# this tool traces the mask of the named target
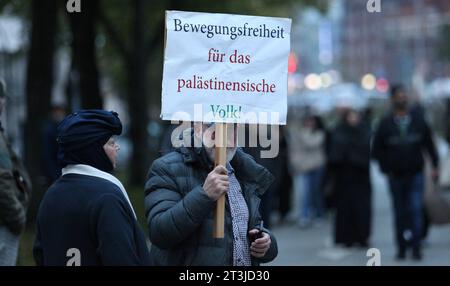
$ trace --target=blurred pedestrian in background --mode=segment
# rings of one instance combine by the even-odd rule
[[[324,214],[324,207],[323,196],[321,187],[326,159],[325,154],[326,132],[320,118],[309,114],[300,121],[292,121],[289,131],[289,154],[290,164],[294,180],[294,189],[300,196],[299,225],[302,227],[307,227],[312,223],[314,219],[320,219]]]
[[[280,130],[279,153],[278,157],[279,159],[280,168],[278,182],[279,180],[278,191],[278,208],[280,220],[279,223],[284,223],[292,207],[292,193],[293,185],[291,173],[289,171],[289,158],[288,145],[286,136],[287,130],[285,126],[280,126]]]
[[[277,206],[277,200],[279,196],[282,176],[282,158],[280,155],[282,151],[280,145],[281,139],[280,129],[277,125],[272,131],[273,126],[265,125],[253,125],[257,128],[254,128],[249,125],[245,125],[245,136],[250,142],[250,138],[258,139],[257,146],[251,148],[246,141],[242,149],[244,152],[252,156],[255,162],[266,168],[274,177],[274,181],[268,188],[262,197],[260,207],[260,212],[265,226],[269,229],[272,225],[272,219],[271,219],[273,211]],[[266,139],[273,143],[267,147],[262,147],[263,144],[260,140],[259,131],[262,128],[267,128]],[[262,154],[275,146],[272,144],[278,144],[278,152],[275,157],[265,158]]]
[[[40,266],[73,266],[69,264],[70,256],[69,250],[74,249],[79,251],[79,262],[72,262],[77,266],[113,265],[136,266],[149,265],[149,255],[145,237],[140,227],[128,195],[120,181],[109,173],[115,169],[118,152],[120,148],[115,142],[114,135],[120,135],[122,131],[122,124],[117,113],[100,110],[83,110],[67,116],[58,128],[58,142],[59,146],[58,159],[62,168],[62,175],[46,192],[39,208],[37,219],[37,232],[33,252],[36,263]]]
[[[26,220],[26,213],[31,191],[31,182],[28,174],[18,157],[12,149],[6,137],[5,131],[0,120],[0,215],[0,266],[15,266],[18,254],[20,235],[25,228]],[[0,79],[0,117],[5,107],[7,97],[6,94],[6,87],[3,81]]]
[[[400,85],[394,85],[391,89],[392,110],[380,122],[373,142],[373,156],[378,160],[381,169],[388,177],[393,201],[395,216],[396,239],[398,248],[397,259],[405,259],[407,248],[412,247],[413,258],[418,260],[422,259],[421,242],[423,231],[423,207],[424,185],[424,152],[428,153],[433,164],[432,176],[435,181],[438,177],[438,156],[430,128],[421,113],[410,108],[405,88]]]
[[[334,232],[334,240],[336,244],[341,244],[347,247],[357,245],[361,247],[368,247],[371,227],[371,196],[370,169],[370,129],[364,117],[355,110],[351,109],[344,111],[341,121],[331,135],[331,139],[328,156],[328,165],[332,174],[333,181],[333,190],[336,210]]]
[[[45,124],[43,130],[43,142],[42,146],[43,150],[42,155],[42,164],[46,181],[48,187],[61,175],[61,169],[58,163],[58,145],[56,140],[57,138],[57,128],[59,124],[64,118],[66,114],[64,105],[58,104],[52,105],[51,113],[49,118]]]

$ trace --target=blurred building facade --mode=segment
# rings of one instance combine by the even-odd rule
[[[292,31],[291,45],[292,51],[298,56],[298,71],[303,74],[325,72],[331,69],[335,69],[339,68],[339,60],[341,52],[341,41],[343,9],[343,0],[336,0],[330,1],[327,11],[323,13],[316,9],[311,7],[304,9],[300,8],[294,20]]]
[[[344,76],[349,80],[358,82],[364,74],[373,73],[377,78],[382,77],[388,79],[392,82],[402,82],[412,86],[420,93],[423,89],[424,83],[434,78],[445,76],[448,71],[448,63],[440,60],[441,54],[439,48],[446,36],[448,41],[450,35],[444,35],[444,27],[450,24],[450,0],[405,0],[389,1],[381,0],[381,12],[368,13],[366,6],[366,1],[357,1],[345,0],[343,10],[345,14],[343,21],[342,46],[342,52],[341,65]]]

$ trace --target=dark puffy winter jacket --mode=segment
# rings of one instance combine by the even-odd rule
[[[223,239],[213,238],[213,222],[215,203],[208,197],[203,189],[202,185],[213,166],[209,161],[204,148],[190,148],[182,147],[154,161],[150,169],[145,188],[145,206],[150,238],[152,245],[150,253],[153,265],[192,265],[225,266],[233,265],[233,234],[230,211],[228,200],[226,200],[225,221],[225,235]],[[257,164],[251,156],[238,149],[231,163],[241,187],[249,209],[249,215],[248,230],[252,229],[261,222],[259,207],[262,195],[273,181],[273,176],[263,167]],[[271,246],[264,257],[259,259],[252,257],[252,265],[269,262],[275,258],[278,252],[275,237],[267,230],[263,230],[271,235]]]

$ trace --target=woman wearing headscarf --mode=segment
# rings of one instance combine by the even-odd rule
[[[370,132],[369,123],[356,110],[350,109],[344,112],[342,120],[333,132],[331,136],[328,158],[331,173],[333,173],[336,210],[335,221],[335,243],[349,247],[353,246],[368,247],[371,227],[371,194],[370,171]]]
[[[114,140],[114,135],[120,135],[122,131],[122,125],[117,113],[100,110],[82,110],[66,117],[58,127],[58,159],[62,169],[62,175],[47,191],[40,205],[37,218],[37,232],[33,252],[37,265],[79,265],[83,266],[96,265],[149,265],[149,255],[145,237],[138,223],[131,203],[123,186],[117,178],[110,174],[115,167],[117,154],[119,147]]]

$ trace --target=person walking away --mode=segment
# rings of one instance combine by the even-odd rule
[[[36,225],[37,232],[33,249],[33,255],[38,266],[145,266],[150,265],[149,254],[145,237],[137,220],[136,214],[125,189],[120,181],[110,173],[115,169],[119,148],[114,136],[121,135],[122,125],[117,113],[103,110],[81,110],[66,117],[58,127],[58,157],[62,170],[62,175],[46,192],[39,207]]]
[[[322,177],[326,160],[325,153],[326,134],[324,130],[320,128],[316,117],[309,115],[303,119],[302,125],[294,124],[290,131],[289,154],[290,152],[290,163],[294,176],[294,187],[297,193],[301,194],[300,198],[299,227],[307,227],[317,218],[322,218],[324,209],[323,195],[321,191]]]
[[[373,157],[378,160],[382,172],[387,175],[394,206],[396,242],[398,250],[397,259],[404,259],[408,249],[412,247],[413,259],[422,260],[422,251],[421,240],[423,233],[423,208],[424,186],[424,152],[430,156],[432,164],[432,177],[435,181],[438,177],[438,157],[431,130],[423,116],[411,110],[405,88],[400,85],[394,85],[391,90],[391,96],[392,110],[381,121],[376,132],[373,145]]]
[[[350,109],[344,112],[343,117],[341,122],[332,133],[328,157],[329,163],[334,180],[334,192],[336,208],[334,231],[334,239],[335,243],[350,247],[356,245],[362,247],[368,247],[371,227],[371,196],[370,171],[370,130],[361,115],[355,110]]]

